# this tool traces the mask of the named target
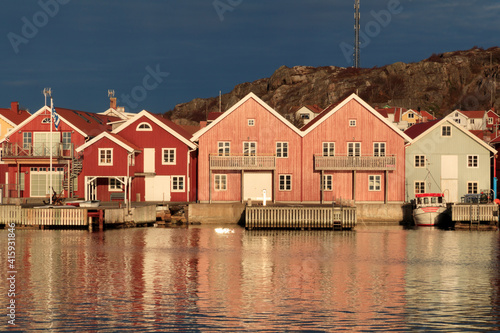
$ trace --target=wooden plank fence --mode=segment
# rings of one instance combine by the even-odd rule
[[[0,208],[0,224],[15,223],[21,225],[26,225],[63,226],[88,226],[87,217],[87,213],[86,209],[80,209],[76,208],[70,209],[56,209],[34,208],[21,208],[21,206],[13,205],[2,205]]]
[[[474,223],[485,222],[493,222],[498,220],[498,204],[456,204],[452,206],[452,221],[459,222],[470,222]]]
[[[356,224],[356,207],[347,207],[343,208],[337,207],[301,207],[279,206],[258,207],[248,206],[245,212],[245,227],[249,229],[334,229],[341,230],[354,228]]]

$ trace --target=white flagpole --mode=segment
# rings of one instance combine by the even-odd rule
[[[51,194],[52,186],[52,179],[53,181],[52,174],[52,167],[53,163],[52,158],[53,149],[52,144],[52,129],[54,121],[53,118],[53,100],[51,96],[51,101],[50,120],[50,164],[49,175],[50,179],[49,198],[49,202],[51,206],[52,204],[52,192]]]

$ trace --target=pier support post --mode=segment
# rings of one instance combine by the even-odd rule
[[[103,231],[104,229],[104,217],[103,210],[99,210],[99,231]]]

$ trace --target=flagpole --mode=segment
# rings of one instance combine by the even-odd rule
[[[51,194],[52,186],[52,179],[53,181],[52,174],[52,167],[53,163],[52,158],[53,149],[52,144],[52,129],[54,121],[53,118],[53,100],[51,96],[51,101],[50,120],[50,164],[49,175],[50,179],[49,198],[49,202],[51,206],[52,204],[52,192]]]

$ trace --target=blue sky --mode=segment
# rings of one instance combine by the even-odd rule
[[[279,66],[329,66],[350,67],[353,59],[347,58],[341,46],[352,45],[354,37],[353,0],[96,0],[25,0],[21,1],[4,1],[0,25],[3,36],[0,40],[2,51],[0,107],[8,108],[13,100],[34,112],[44,104],[43,87],[51,87],[56,106],[100,113],[109,107],[107,89],[114,89],[120,104],[133,113],[145,109],[159,114],[171,109],[177,104],[228,92],[237,84],[271,76]],[[370,0],[361,0],[361,30],[365,37],[361,50],[361,67],[381,66],[399,61],[415,63],[435,53],[468,49],[474,46],[486,48],[499,45],[500,21],[500,3],[496,0]]]

